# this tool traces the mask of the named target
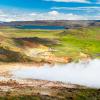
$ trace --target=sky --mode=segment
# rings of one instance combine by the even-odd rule
[[[100,20],[100,0],[0,0],[0,21],[26,21],[43,20]]]

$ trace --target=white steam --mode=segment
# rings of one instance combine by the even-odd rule
[[[96,60],[91,60],[90,62],[86,63],[73,63],[62,65],[56,65],[52,67],[50,65],[46,65],[42,67],[36,68],[38,67],[26,67],[14,70],[12,70],[13,77],[20,78],[27,78],[38,79],[47,80],[54,81],[58,81],[66,83],[70,83],[75,84],[83,85],[87,86],[92,87],[100,88],[100,60],[94,59]]]

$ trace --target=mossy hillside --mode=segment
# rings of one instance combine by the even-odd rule
[[[83,52],[90,55],[95,58],[95,57],[98,58],[100,57],[98,56],[97,56],[100,52],[100,28],[98,27],[92,27],[88,28],[74,29],[64,30],[62,33],[58,34],[60,43],[60,44],[53,47],[59,51],[55,52],[56,55],[68,55],[75,59],[78,58],[79,52]]]
[[[8,27],[2,28],[0,28],[0,33],[1,31],[0,38],[1,40],[3,37],[3,40],[0,45],[1,45],[1,47],[11,50],[11,51],[23,53],[21,48],[23,48],[23,44],[24,42],[20,39],[22,38],[30,40],[34,39],[37,41],[31,41],[33,44],[33,42],[39,44],[47,46],[48,48],[52,48],[54,50],[51,52],[57,56],[68,56],[75,60],[79,59],[79,53],[82,52],[88,54],[93,57],[96,58],[100,58],[100,27],[90,27],[77,29],[59,30],[37,30],[19,29]],[[53,43],[56,39],[57,42]],[[47,40],[50,40],[48,43]],[[17,38],[17,42],[16,40]]]

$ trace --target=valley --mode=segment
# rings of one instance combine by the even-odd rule
[[[79,59],[84,58],[84,56],[82,57],[81,54],[85,55],[85,57],[86,59],[91,57],[92,58],[98,58],[100,57],[99,52],[100,54],[100,45],[99,47],[100,41],[100,33],[99,35],[100,30],[98,26],[97,28],[96,26],[94,27],[90,27],[77,29],[59,30],[39,30],[22,29],[18,29],[10,27],[1,27],[0,30],[0,46],[1,52],[0,57],[1,61],[8,62],[17,62],[15,61],[24,62],[30,61],[43,62],[48,62],[52,63],[54,59],[54,62],[58,62],[61,61],[61,63],[66,63],[72,61],[78,61]],[[8,58],[11,57],[11,59]],[[60,59],[61,58],[63,59]]]
[[[0,23],[0,100],[56,100],[99,100],[100,98],[100,89],[99,91],[100,86],[99,84],[100,82],[98,78],[99,74],[100,58],[100,25],[99,27],[100,22],[98,21],[84,21],[84,23],[81,22],[83,21],[54,21],[56,22],[50,21],[38,21],[34,22],[8,22]],[[18,28],[25,25],[37,25],[44,26],[46,25],[51,27],[52,26],[63,26],[66,28],[64,29],[43,29],[38,29]]]

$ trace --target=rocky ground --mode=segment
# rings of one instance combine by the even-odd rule
[[[99,90],[93,89],[91,89],[81,86],[69,84],[65,84],[58,82],[45,81],[39,80],[17,80],[19,81],[11,80],[8,80],[4,81],[0,81],[0,100],[100,100],[100,90],[98,89]]]
[[[61,82],[55,82],[43,80],[31,79],[27,78],[29,79],[12,78],[12,74],[10,72],[11,69],[15,69],[19,67],[33,67],[33,64],[25,64],[27,66],[22,66],[23,64],[21,63],[2,64],[4,63],[0,64],[0,100],[100,100],[100,90],[98,89],[92,89],[87,87],[74,84],[69,84],[71,83],[66,84]],[[37,65],[37,67],[40,67],[40,65]]]

